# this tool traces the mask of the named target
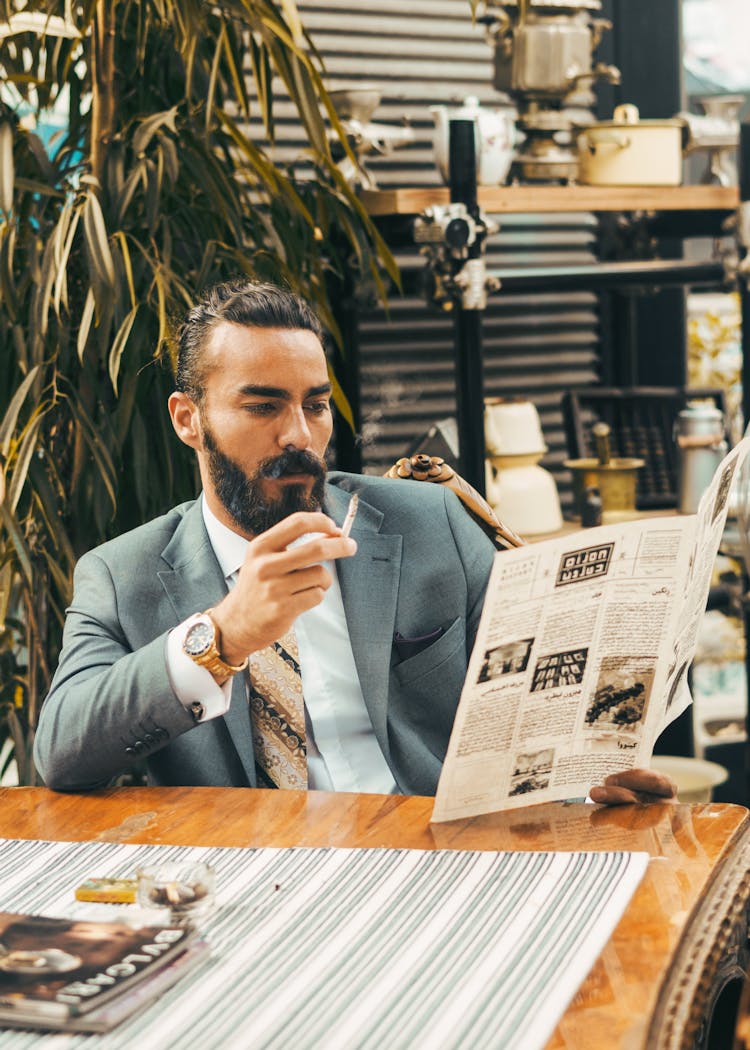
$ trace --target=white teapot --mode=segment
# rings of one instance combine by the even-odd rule
[[[505,183],[514,156],[515,146],[524,138],[515,125],[516,112],[510,108],[497,109],[483,108],[476,96],[469,96],[461,107],[434,106],[429,108],[435,124],[433,144],[436,163],[445,182],[449,183],[449,137],[450,121],[456,119],[473,121],[476,129],[477,181],[479,185],[500,185]]]

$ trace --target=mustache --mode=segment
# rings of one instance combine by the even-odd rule
[[[326,470],[325,463],[315,455],[307,450],[288,449],[276,457],[270,457],[260,462],[256,470],[256,475],[261,478],[276,479],[291,474],[307,474],[318,480],[325,476]]]

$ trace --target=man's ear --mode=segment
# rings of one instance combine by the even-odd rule
[[[172,423],[177,435],[182,442],[197,451],[202,450],[203,444],[200,422],[200,414],[197,406],[194,402],[185,392],[175,391],[170,396],[168,400],[168,407]]]

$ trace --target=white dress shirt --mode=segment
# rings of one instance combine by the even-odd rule
[[[311,789],[393,794],[398,788],[377,742],[365,704],[353,655],[335,564],[328,561],[325,565],[334,580],[319,605],[299,616],[294,625],[299,651],[307,734],[308,784]],[[202,722],[222,715],[229,709],[232,679],[220,687],[208,671],[198,665],[182,651],[188,620],[168,634],[166,661],[171,684],[180,702],[187,708],[199,701],[204,707]],[[233,586],[246,554],[248,541],[219,521],[201,496],[203,516],[209,538],[228,586]]]

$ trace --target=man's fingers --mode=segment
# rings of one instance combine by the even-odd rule
[[[236,585],[214,610],[226,657],[231,662],[230,654],[251,652],[263,647],[284,634],[299,615],[319,604],[332,582],[332,577],[322,563],[354,555],[357,549],[356,540],[341,535],[341,528],[321,512],[296,512],[251,541]],[[311,533],[313,537],[300,543],[294,542]]]
[[[252,558],[248,556],[242,571],[246,573],[251,565],[253,574],[257,580],[268,584],[276,580],[280,580],[325,562],[353,556],[357,550],[357,542],[345,537],[316,538],[280,552],[261,554],[255,551]]]
[[[291,543],[308,533],[322,533],[329,536],[339,536],[342,529],[327,515],[321,512],[295,512],[258,536],[253,540],[252,545],[257,551],[278,551],[283,550]]]
[[[636,792],[651,794],[665,798],[676,797],[677,787],[674,781],[668,776],[653,769],[642,769],[638,768],[620,772],[611,775],[605,779],[604,786],[608,786],[626,788]]]
[[[593,802],[604,805],[616,806],[636,803],[640,804],[655,803],[676,803],[678,798],[640,791],[635,791],[620,787],[607,787],[597,786],[591,788],[589,794]]]
[[[342,536],[340,527],[324,514],[317,512],[298,512],[256,537],[247,549],[246,562],[257,561],[260,567],[260,572],[265,578],[290,572],[317,563],[351,556],[356,553],[357,547],[356,541],[349,537]],[[311,533],[311,537],[301,543],[294,542]]]
[[[637,803],[676,801],[677,791],[675,783],[666,775],[650,769],[633,769],[609,775],[602,784],[592,787],[589,793],[591,800],[599,804],[610,805],[619,805]]]
[[[298,595],[309,590],[314,590],[320,592],[319,600],[321,600],[324,592],[328,590],[332,583],[331,574],[321,565],[318,564],[295,571],[289,574],[289,596]]]
[[[636,803],[641,801],[634,792],[626,788],[620,787],[614,787],[595,786],[590,789],[589,795],[593,802],[605,805],[620,805]]]
[[[276,569],[280,572],[292,572],[325,561],[331,561],[351,556],[356,553],[357,547],[356,541],[350,538],[339,535],[324,537],[317,536],[297,545],[286,551],[281,552],[273,558]]]

